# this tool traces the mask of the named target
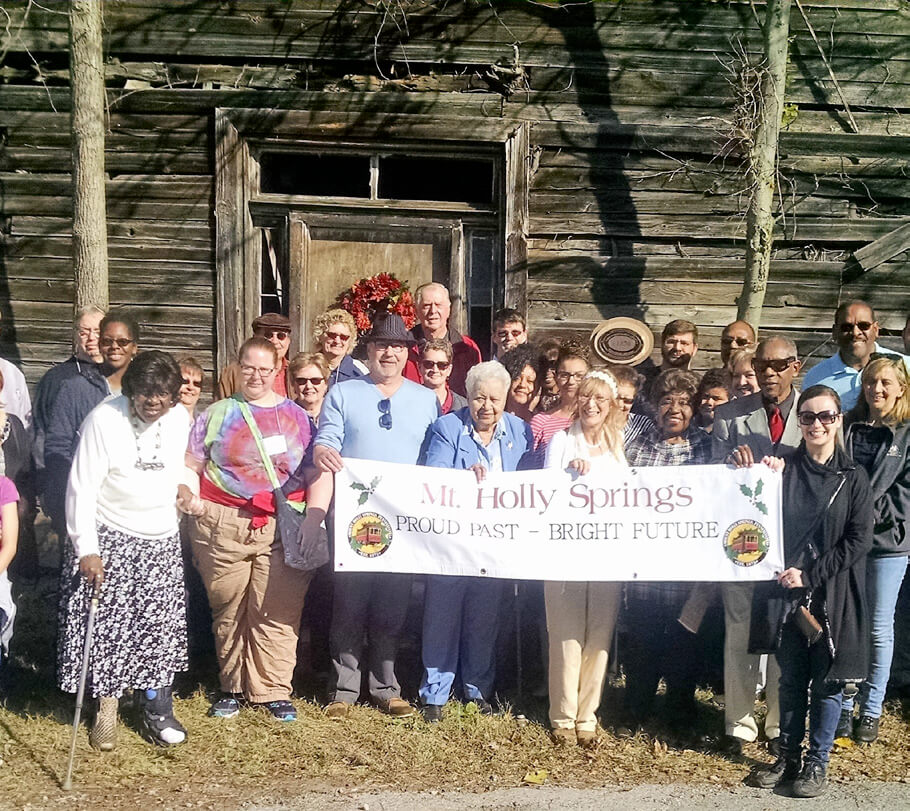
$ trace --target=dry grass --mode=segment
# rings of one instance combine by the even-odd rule
[[[167,751],[144,743],[135,732],[129,707],[122,710],[118,748],[104,755],[89,748],[85,730],[81,731],[76,763],[75,791],[67,795],[58,789],[66,764],[73,703],[53,687],[53,651],[48,635],[56,599],[54,583],[42,581],[19,596],[20,616],[14,660],[7,674],[7,699],[0,711],[0,807],[133,808],[163,807],[236,808],[244,801],[289,796],[305,790],[329,792],[373,788],[480,791],[520,785],[531,770],[545,769],[548,783],[574,787],[652,783],[694,783],[722,786],[738,785],[754,760],[768,760],[757,744],[750,745],[742,762],[734,762],[705,747],[697,751],[655,732],[622,742],[605,731],[596,751],[553,747],[545,730],[543,702],[528,705],[529,719],[509,713],[494,717],[482,717],[473,705],[450,704],[441,723],[430,727],[418,717],[394,720],[366,707],[357,707],[348,721],[329,721],[313,701],[298,700],[299,722],[283,725],[250,708],[229,721],[207,718],[208,699],[202,686],[177,701],[177,713],[190,732],[188,744]],[[895,704],[884,720],[880,743],[871,748],[837,751],[832,768],[837,779],[910,780],[910,733]],[[719,733],[721,713],[710,695],[701,693],[698,731]],[[611,717],[622,689],[612,684],[605,702],[605,716]]]

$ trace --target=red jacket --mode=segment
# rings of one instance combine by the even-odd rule
[[[465,379],[470,368],[481,362],[482,357],[479,347],[470,337],[462,335],[450,327],[445,337],[451,342],[453,349],[452,373],[449,378],[449,386],[451,390],[466,397]],[[414,338],[418,341],[417,345],[411,347],[408,360],[405,367],[404,376],[408,379],[418,383],[423,382],[419,371],[420,349],[425,342],[422,326],[418,324],[412,331]]]

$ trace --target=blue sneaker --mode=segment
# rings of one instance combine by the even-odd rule
[[[230,694],[225,694],[212,703],[208,714],[212,717],[227,719],[236,717],[240,711],[240,702],[236,697]]]
[[[297,720],[297,712],[292,703],[288,700],[279,700],[256,705],[265,710],[275,719],[282,722],[292,722]]]

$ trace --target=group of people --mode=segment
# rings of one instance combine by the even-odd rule
[[[626,683],[622,713],[610,720],[618,736],[633,736],[653,715],[659,679],[666,680],[665,718],[680,730],[691,729],[696,714],[697,626],[679,621],[694,601],[716,594],[724,608],[725,747],[734,753],[759,736],[755,690],[764,682],[768,709],[763,730],[777,761],[752,773],[752,784],[769,787],[788,781],[797,796],[817,796],[825,787],[828,756],[836,735],[875,741],[892,659],[895,608],[908,559],[910,388],[908,358],[880,347],[874,311],[865,301],[847,302],[834,315],[838,354],[810,369],[801,394],[794,387],[801,366],[796,346],[784,336],[757,339],[751,325],[737,320],[723,329],[721,367],[699,375],[689,369],[698,348],[698,329],[689,321],[675,320],[662,330],[660,364],[595,364],[583,340],[530,342],[523,314],[508,308],[494,315],[490,362],[473,340],[449,327],[451,301],[444,285],[430,282],[415,292],[418,326],[410,332],[398,315],[378,316],[360,342],[351,314],[335,308],[317,318],[310,351],[289,358],[292,324],[277,312],[259,315],[237,358],[217,379],[217,402],[196,414],[204,377],[198,362],[156,350],[139,351],[139,327],[128,313],[84,310],[75,321],[73,357],[51,370],[39,384],[33,417],[40,504],[67,545],[61,577],[58,665],[61,688],[77,691],[90,597],[100,595],[87,689],[98,702],[89,739],[100,749],[114,748],[119,697],[131,690],[139,697],[141,734],[158,745],[180,744],[187,735],[173,711],[173,675],[188,667],[184,556],[201,576],[211,614],[221,684],[210,715],[227,719],[254,705],[283,723],[297,719],[291,697],[300,623],[309,584],[326,573],[294,564],[296,553],[324,546],[332,535],[332,479],[349,457],[474,471],[474,475],[548,467],[606,478],[630,465],[765,464],[783,473],[784,571],[770,583],[544,582],[539,592],[545,625],[550,721],[554,742],[589,747],[597,742],[597,715],[617,626],[624,627],[621,655]],[[382,712],[405,717],[416,709],[401,693],[395,663],[415,580],[404,574],[335,572],[326,620],[330,665],[325,713],[343,720],[363,693]],[[502,581],[476,577],[424,577],[420,713],[432,724],[455,694],[493,713]],[[1,571],[14,555],[18,528],[16,484],[0,478]],[[15,610],[0,587],[0,624]],[[280,516],[296,507],[301,521],[286,524]]]

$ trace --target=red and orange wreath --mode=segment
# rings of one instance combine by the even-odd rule
[[[360,337],[370,331],[375,315],[380,312],[396,313],[402,317],[409,330],[417,323],[413,298],[406,283],[401,281],[392,274],[383,272],[370,277],[363,278],[339,295],[336,304],[353,316]]]

